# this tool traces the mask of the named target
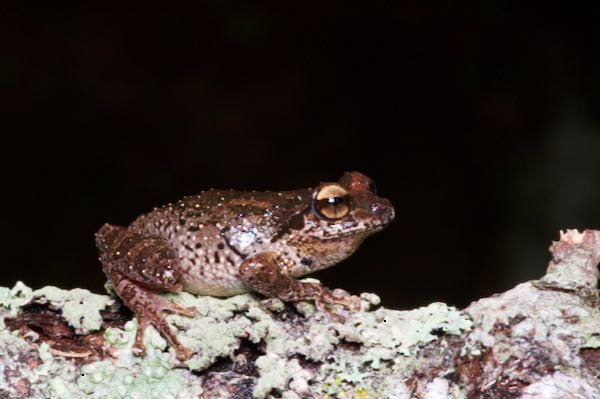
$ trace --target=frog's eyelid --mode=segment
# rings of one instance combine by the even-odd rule
[[[315,190],[313,194],[313,200],[320,200],[333,197],[344,197],[349,194],[347,190],[337,183],[324,183]]]

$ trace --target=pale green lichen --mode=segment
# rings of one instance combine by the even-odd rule
[[[21,282],[19,280],[12,289],[5,287],[0,287],[0,311],[3,310],[8,313],[5,315],[9,317],[14,317],[20,308],[22,306],[30,302],[34,291]]]
[[[475,321],[477,325],[476,333],[470,335],[470,342],[488,347],[497,346],[498,342],[493,333],[494,327],[499,324],[512,325],[511,334],[516,337],[532,338],[542,343],[552,340],[562,341],[569,337],[569,345],[564,347],[561,354],[565,361],[578,363],[576,352],[571,352],[570,347],[593,347],[596,341],[595,337],[600,336],[600,309],[585,299],[570,293],[552,290],[538,289],[530,281],[519,285],[503,295],[482,299],[472,304],[467,311]],[[513,349],[509,348],[506,352],[508,357]],[[500,354],[499,347],[496,347],[495,352]]]
[[[587,338],[583,343],[581,347],[584,348],[588,348],[595,349],[600,348],[600,330],[595,334],[588,337]]]
[[[107,344],[116,348],[121,348],[127,345],[132,339],[135,333],[135,329],[137,324],[132,321],[128,321],[124,327],[124,331],[118,328],[107,328],[104,333],[104,339]]]
[[[4,309],[7,312],[6,317],[14,317],[20,307],[33,301],[40,303],[48,303],[52,309],[59,310],[63,318],[79,333],[87,333],[91,331],[98,330],[101,326],[102,319],[100,313],[101,310],[112,304],[114,300],[104,295],[94,294],[87,290],[81,289],[65,290],[50,286],[34,291],[21,282],[17,282],[15,286],[11,289],[4,287],[0,287],[0,309]]]
[[[308,316],[299,330],[276,318],[275,314],[283,310],[282,304],[259,301],[255,296],[248,294],[222,299],[181,293],[164,295],[182,306],[193,306],[199,313],[193,318],[168,314],[167,319],[174,330],[178,329],[181,342],[197,353],[185,363],[186,369],[175,368],[180,364],[162,336],[152,327],[147,328],[144,335],[147,352],[145,357],[134,356],[132,350],[137,324],[132,320],[122,328],[107,328],[104,333],[105,342],[117,359],[87,363],[78,372],[69,361],[51,354],[46,343],[40,346],[37,354],[43,363],[27,375],[28,380],[43,388],[36,391],[37,397],[91,397],[95,398],[182,397],[182,392],[200,392],[200,381],[190,377],[189,370],[204,370],[221,357],[232,357],[243,339],[256,343],[265,341],[267,353],[255,360],[259,375],[254,390],[255,398],[265,398],[274,390],[289,398],[305,396],[316,383],[323,394],[335,397],[346,395],[363,396],[376,391],[381,382],[373,376],[388,369],[388,363],[397,355],[409,356],[416,345],[422,345],[435,339],[434,330],[456,335],[470,327],[470,321],[454,309],[439,303],[413,311],[401,312],[380,309],[374,312],[364,311],[349,315],[346,323],[332,322],[315,311],[312,304],[303,302],[296,305]],[[82,332],[100,328],[99,311],[112,303],[111,298],[76,289],[68,291],[49,286],[33,292],[22,284],[10,290],[0,290],[6,314],[14,315],[17,308],[31,301],[46,303],[58,310],[73,327]],[[300,365],[297,355],[324,364],[317,373],[308,371]],[[335,350],[341,340],[363,344],[363,348],[358,352]],[[26,342],[2,330],[4,341],[10,336],[14,347],[28,348]],[[363,308],[367,309],[379,300],[375,295],[363,295]]]
[[[4,317],[14,317],[22,306],[32,301],[44,303],[57,310],[80,334],[100,327],[100,310],[111,304],[112,299],[82,290],[61,290],[51,286],[34,291],[20,283],[12,289],[0,288],[0,366],[18,373],[0,373],[0,396],[14,389],[19,378],[31,384],[30,398],[188,398],[214,394],[203,384],[218,372],[206,373],[219,359],[227,358],[234,362],[247,360],[238,350],[243,340],[252,343],[256,360],[252,360],[255,374],[242,376],[246,393],[252,390],[255,398],[281,397],[287,399],[311,397],[332,398],[465,398],[474,395],[462,382],[459,367],[462,360],[477,362],[473,368],[492,375],[480,377],[492,381],[501,378],[522,382],[524,376],[531,384],[524,392],[534,395],[553,391],[571,394],[600,395],[590,375],[580,371],[583,363],[579,353],[580,348],[600,348],[600,312],[594,290],[585,285],[581,296],[574,293],[580,282],[563,280],[583,278],[583,274],[573,268],[583,261],[589,269],[588,251],[571,252],[566,271],[552,265],[552,286],[524,283],[505,293],[475,302],[463,312],[439,302],[410,311],[370,310],[380,302],[375,294],[362,294],[361,312],[350,312],[334,306],[345,318],[344,322],[329,317],[309,302],[295,303],[296,313],[278,300],[260,300],[251,293],[224,299],[195,296],[187,293],[163,295],[166,299],[195,308],[199,314],[193,318],[177,315],[165,316],[183,344],[196,352],[187,362],[180,362],[165,340],[151,325],[145,331],[146,356],[134,356],[132,349],[137,327],[135,319],[118,328],[109,328],[104,331],[107,358],[78,367],[45,344],[36,343],[37,334],[31,331],[26,340],[7,330],[3,321]],[[524,367],[507,367],[497,372],[493,368],[533,355],[541,370],[558,370],[543,377],[539,374],[523,375]],[[24,366],[24,353],[40,363],[32,368]],[[570,287],[566,291],[551,288]]]
[[[433,332],[444,332],[448,334],[459,334],[471,327],[471,321],[457,310],[440,303],[435,303],[423,308],[403,312],[380,309],[374,312],[360,312],[349,316],[345,323],[318,321],[314,318],[306,322],[306,329],[300,333],[279,328],[274,325],[265,338],[268,356],[260,357],[256,364],[266,362],[276,370],[260,375],[255,394],[258,398],[263,397],[267,387],[278,388],[283,384],[292,384],[293,380],[300,378],[294,357],[300,355],[310,360],[323,363],[317,374],[307,379],[319,383],[321,393],[333,397],[355,396],[359,392],[381,392],[380,376],[390,371],[387,365],[399,355],[409,356],[416,346],[426,344],[438,338]],[[336,349],[341,340],[362,344],[359,352]]]
[[[76,332],[83,334],[100,329],[102,320],[100,311],[112,304],[114,300],[104,295],[94,294],[87,290],[78,288],[70,290],[64,290],[52,286],[48,286],[41,289],[34,291],[32,295],[36,302],[43,303],[49,303],[51,308],[60,310],[62,317],[74,328]]]
[[[143,357],[135,357],[126,346],[132,343],[135,335],[136,322],[129,322],[124,329],[109,329],[104,333],[108,343],[124,349],[118,359],[93,362],[79,368],[67,359],[52,354],[48,345],[44,342],[37,348],[37,356],[41,363],[33,368],[26,367],[21,363],[24,354],[31,353],[27,356],[35,356],[32,345],[4,328],[0,328],[0,355],[2,368],[16,370],[9,379],[4,373],[0,373],[0,396],[14,390],[18,381],[26,381],[31,385],[29,397],[34,398],[167,398],[179,398],[196,397],[202,393],[201,382],[189,377],[189,371],[173,367],[173,354],[163,352],[166,346],[164,339],[153,328],[148,328],[145,335],[145,341],[148,347],[148,354]],[[33,292],[20,284],[11,290],[0,289],[4,311],[0,313],[0,320],[15,314],[13,304],[18,303],[17,307],[33,300],[49,304],[63,312],[63,317],[78,319],[82,315],[91,315],[113,302],[111,298],[84,292],[80,290],[65,291],[50,287]],[[95,328],[93,317],[92,324],[72,322],[77,328],[90,330]],[[86,304],[89,308],[83,309]]]
[[[259,371],[260,375],[255,388],[254,393],[255,397],[262,398],[274,389],[285,390],[289,382],[303,371],[297,359],[288,360],[275,355],[268,355],[259,357],[256,361],[256,365]]]
[[[115,366],[111,360],[100,361],[85,365],[81,369],[81,376],[77,381],[77,386],[81,393],[91,398],[166,398],[197,397],[202,391],[200,384],[190,385],[193,380],[189,378],[187,371],[170,367],[170,362],[155,352],[151,352],[144,358],[139,360],[129,368]]]
[[[598,279],[600,275],[597,267],[600,253],[598,242],[600,238],[598,231],[588,230],[582,232],[568,229],[560,232],[560,241],[553,243],[551,250],[555,255],[553,261],[549,265],[546,274],[538,281],[532,282],[539,287],[550,287],[578,291],[586,295],[598,296]]]
[[[176,299],[177,303],[187,307],[192,306],[198,310],[197,316],[192,318],[178,315],[169,316],[168,320],[183,331],[179,334],[180,342],[197,353],[185,364],[192,370],[202,370],[214,363],[217,358],[231,355],[239,347],[240,339],[246,337],[252,326],[252,321],[246,317],[234,317],[236,312],[245,312],[251,305],[258,306],[258,301],[247,295],[242,295],[225,299],[219,299],[211,297],[197,297],[187,293],[183,293],[176,296],[170,295],[170,299]]]
[[[441,303],[433,303],[428,306],[409,311],[398,311],[381,308],[374,312],[364,312],[355,314],[352,319],[352,324],[339,325],[340,335],[349,341],[373,345],[380,345],[387,348],[395,348],[399,354],[410,355],[412,349],[416,344],[429,342],[438,338],[433,332],[443,332],[449,334],[459,334],[463,331],[470,329],[472,323],[469,318],[454,308]]]

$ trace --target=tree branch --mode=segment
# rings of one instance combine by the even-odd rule
[[[146,329],[147,356],[135,357],[130,350],[135,333],[135,320],[131,320],[131,313],[110,296],[97,295],[81,289],[63,290],[51,286],[34,291],[20,282],[12,289],[0,287],[0,398],[196,398],[304,398],[308,397],[331,398],[600,398],[600,301],[598,293],[600,250],[600,231],[567,231],[551,246],[552,260],[542,279],[523,283],[504,293],[479,300],[461,311],[440,302],[405,312],[378,307],[379,299],[375,294],[362,294],[362,310],[355,313],[336,308],[346,321],[334,320],[309,303],[285,304],[275,299],[263,300],[250,294],[224,299],[197,297],[186,293],[164,295],[177,303],[198,308],[197,318],[170,315],[167,319],[183,344],[195,351],[194,357],[181,363],[154,328]]]

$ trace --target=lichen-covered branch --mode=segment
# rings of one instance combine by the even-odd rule
[[[197,318],[172,315],[167,318],[183,344],[195,351],[194,357],[182,363],[154,328],[147,328],[145,338],[148,351],[145,357],[135,357],[131,350],[136,328],[130,313],[113,298],[78,289],[68,291],[49,286],[35,291],[20,283],[12,288],[0,288],[0,398],[328,398],[600,398],[600,301],[598,293],[600,250],[600,231],[566,231],[551,247],[552,259],[546,275],[539,280],[523,283],[504,293],[480,300],[461,311],[438,302],[409,312],[381,308],[375,294],[362,294],[362,310],[354,313],[336,309],[346,320],[333,319],[309,303],[285,304],[278,300],[263,300],[250,294],[224,299],[194,296],[186,293],[164,295],[172,301],[198,309]]]

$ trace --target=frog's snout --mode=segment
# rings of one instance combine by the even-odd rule
[[[393,221],[395,214],[395,210],[393,206],[390,201],[384,198],[380,198],[378,202],[373,202],[371,205],[371,211],[375,214],[378,219],[382,221],[386,225]]]

